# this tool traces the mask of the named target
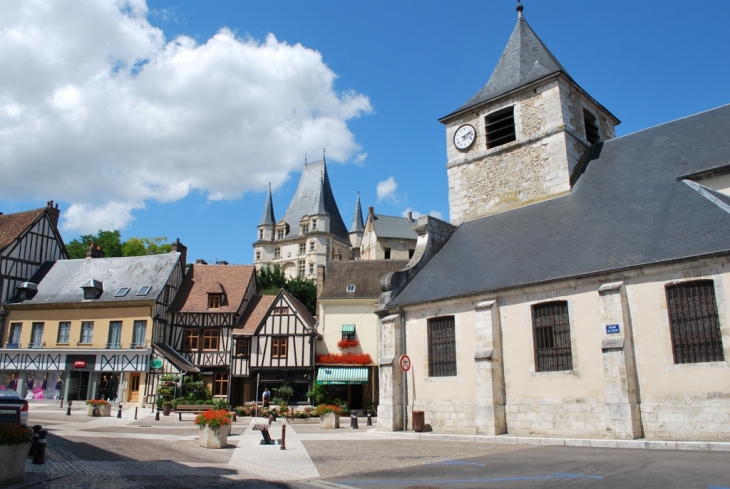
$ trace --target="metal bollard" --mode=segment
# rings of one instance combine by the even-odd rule
[[[286,424],[282,424],[282,431],[281,448],[279,449],[283,450],[286,450],[285,437],[286,439]]]
[[[155,421],[160,421],[160,411],[161,411],[160,407],[157,407],[157,410],[155,416]]]
[[[28,458],[34,456],[36,450],[37,442],[37,441],[39,437],[38,432],[42,429],[42,425],[34,425],[32,428],[33,431],[32,440],[31,446],[28,454]]]
[[[67,405],[67,410],[66,415],[69,416],[71,415],[72,401],[69,401]]]
[[[357,415],[356,411],[352,411],[351,414],[351,428],[354,429],[359,429]]]
[[[366,426],[373,426],[372,421],[372,415],[370,411],[368,411],[367,415],[367,419]]]
[[[134,421],[135,420],[137,420],[138,407],[135,407]]]
[[[237,412],[234,410],[232,414],[232,422],[237,422]]]
[[[38,434],[39,434],[39,438],[37,442],[36,450],[34,458],[32,464],[45,464],[45,454],[47,438],[47,430],[40,430]]]
[[[118,408],[117,418],[119,419],[122,418],[122,404],[120,401]]]

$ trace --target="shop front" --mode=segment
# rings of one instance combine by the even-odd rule
[[[350,409],[361,410],[370,410],[374,412],[377,404],[377,387],[374,381],[377,377],[377,372],[374,372],[375,367],[327,366],[319,366],[317,369],[316,384],[327,386],[328,392],[331,397],[345,401]]]

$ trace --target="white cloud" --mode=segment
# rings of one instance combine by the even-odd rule
[[[337,76],[324,64],[321,54],[304,46],[281,43],[271,34],[263,41],[240,37],[225,28],[202,44],[186,36],[167,41],[162,31],[147,22],[148,9],[144,0],[109,0],[92,2],[27,0],[0,3],[0,108],[0,194],[6,199],[35,197],[72,203],[71,208],[63,214],[62,228],[71,231],[124,228],[133,218],[131,211],[144,208],[145,200],[175,201],[198,189],[212,200],[237,198],[248,190],[263,190],[270,181],[275,187],[301,166],[301,155],[308,150],[314,154],[326,147],[329,160],[361,162],[365,157],[346,121],[372,111],[367,97],[350,91],[338,93],[333,86]]]
[[[367,158],[368,154],[367,152],[363,152],[356,155],[353,160],[353,163],[357,165],[362,165],[365,161]]]
[[[402,212],[402,217],[408,217],[409,211],[412,215],[412,219],[417,219],[423,214],[418,211],[413,210],[410,206]],[[432,210],[427,214],[438,219],[443,220],[443,213],[436,210]]]
[[[378,203],[384,199],[394,202],[396,201],[395,192],[398,186],[393,176],[392,176],[385,180],[378,183],[376,188],[377,196]]]

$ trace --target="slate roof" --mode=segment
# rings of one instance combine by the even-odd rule
[[[584,172],[567,195],[461,224],[449,240],[389,305],[398,306],[464,296],[568,278],[713,254],[730,253],[730,199],[716,192],[695,190],[699,185],[678,180],[685,175],[719,168],[730,163],[730,104],[718,108],[605,142],[595,147]]]
[[[299,235],[299,224],[304,215],[310,216],[315,214],[328,215],[330,219],[330,233],[349,244],[349,234],[341,216],[332,192],[326,166],[325,159],[305,165],[298,187],[292,200],[283,218],[289,225],[289,232],[286,237],[295,237]]]
[[[350,233],[362,233],[364,230],[364,225],[359,192],[358,191],[355,210],[352,223],[350,229]]]
[[[22,212],[0,215],[0,251],[4,250],[7,246],[11,244],[46,211],[46,207]]]
[[[373,229],[376,235],[381,238],[396,238],[416,240],[418,236],[413,228],[417,225],[417,221],[402,217],[391,216],[375,214],[372,221]]]
[[[409,260],[364,260],[360,261],[331,261],[327,268],[323,288],[319,299],[360,298],[368,298],[377,299],[381,293],[380,282],[381,278],[388,273],[398,270],[406,266]],[[355,292],[346,291],[347,285],[355,285]]]
[[[274,225],[275,223],[272,194],[270,184],[269,186],[264,211],[259,226],[266,225]]]
[[[180,258],[180,252],[132,257],[92,258],[57,261],[53,263],[47,262],[31,280],[39,280],[37,293],[32,299],[22,302],[23,305],[40,304],[83,303],[83,291],[80,287],[91,279],[103,283],[103,293],[99,298],[88,302],[119,302],[155,300],[161,292]],[[150,292],[142,297],[136,294],[142,286],[151,286]],[[113,297],[120,288],[130,288],[129,292],[124,297]]]
[[[205,265],[196,263],[189,267],[179,291],[169,308],[169,312],[236,312],[242,302],[256,268],[250,265]],[[220,308],[212,310],[208,310],[208,292],[221,293],[222,290],[226,294]]]

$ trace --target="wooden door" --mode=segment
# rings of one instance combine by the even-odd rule
[[[129,402],[138,402],[139,398],[140,382],[140,373],[134,373],[130,375],[130,383]]]

